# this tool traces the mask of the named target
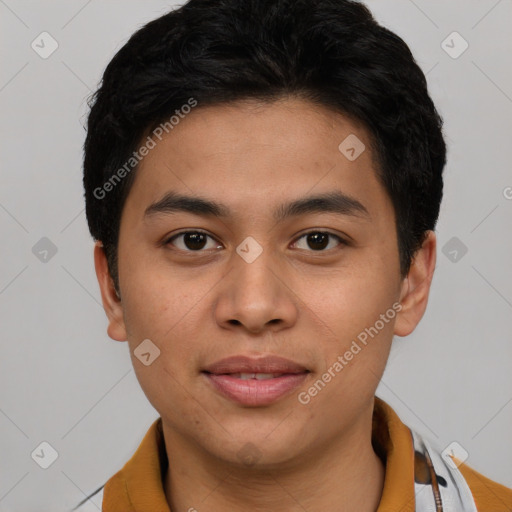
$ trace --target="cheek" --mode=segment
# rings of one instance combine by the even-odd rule
[[[333,365],[339,356],[346,356],[343,370],[337,373],[337,381],[344,380],[344,385],[348,385],[353,380],[355,386],[363,374],[366,374],[368,385],[372,386],[377,377],[372,377],[372,372],[379,376],[383,372],[393,337],[393,329],[398,307],[399,289],[397,275],[394,271],[385,271],[386,267],[390,269],[390,263],[377,256],[358,267],[354,266],[345,272],[339,272],[324,283],[322,294],[309,290],[309,307],[315,314],[311,316],[322,330],[323,359],[324,371]]]
[[[127,298],[125,317],[128,334],[128,341],[133,367],[141,387],[151,404],[160,411],[163,405],[174,407],[178,407],[183,386],[189,378],[193,368],[196,363],[191,354],[198,354],[197,340],[200,338],[192,333],[195,323],[193,315],[186,315],[183,309],[186,304],[181,303],[171,295],[160,294],[161,289],[157,289],[158,293],[138,294],[134,297]],[[140,350],[144,345],[146,339],[150,339],[149,349]],[[150,361],[144,360],[144,354],[150,351]]]
[[[201,309],[203,305],[194,294],[178,293],[175,284],[146,274],[142,284],[133,274],[131,284],[124,295],[125,322],[127,327],[131,358],[136,375],[143,391],[150,402],[158,411],[173,409],[180,410],[190,399],[190,394],[185,391],[191,376],[197,370],[197,361],[193,354],[200,354],[200,326],[204,324],[205,311]],[[152,341],[159,351],[158,356],[147,367],[136,355],[137,348],[146,338]]]
[[[393,299],[382,289],[377,291],[374,286],[364,289],[360,286],[352,289],[347,286],[345,295],[341,293],[324,303],[323,314],[325,324],[329,325],[331,336],[322,337],[318,344],[317,353],[322,351],[321,366],[317,368],[315,380],[306,392],[316,394],[315,398],[311,398],[312,411],[325,417],[325,411],[329,411],[332,424],[340,424],[364,403],[369,403],[374,395],[385,368],[393,337],[393,327],[396,316]],[[326,384],[318,383],[319,379]],[[336,404],[344,404],[337,408]]]
[[[318,280],[315,287],[310,286],[302,291],[302,296],[310,309],[313,310],[318,321],[330,329],[330,336],[339,339],[355,336],[362,330],[373,325],[399,298],[399,288],[397,279],[392,272],[385,272],[383,268],[377,269],[371,265],[365,265],[360,271],[352,269],[346,272],[338,272],[324,281]]]
[[[182,319],[197,300],[194,295],[188,292],[188,287],[177,276],[173,276],[172,269],[164,264],[153,261],[144,260],[143,254],[134,256],[132,261],[126,262],[124,266],[120,268],[120,278],[122,291],[124,312],[128,330],[134,336],[160,339]]]

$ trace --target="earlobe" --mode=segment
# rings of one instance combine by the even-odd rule
[[[96,241],[94,249],[94,257],[95,269],[101,294],[103,306],[109,322],[107,332],[110,338],[117,341],[126,341],[127,339],[121,300],[116,292],[112,278],[109,271],[106,255],[101,241]]]
[[[416,253],[411,264],[408,274],[402,283],[400,297],[400,301],[402,308],[396,318],[394,330],[394,334],[398,336],[407,336],[414,330],[420,321],[424,314],[427,306],[430,289],[436,262],[436,236],[433,231],[429,231],[421,247]]]

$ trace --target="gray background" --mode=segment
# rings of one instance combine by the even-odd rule
[[[1,66],[0,70],[1,152],[0,212],[1,240],[0,291],[1,336],[0,375],[0,511],[56,511],[68,509],[107,480],[127,462],[157,414],[141,392],[131,367],[127,344],[109,340],[93,265],[92,246],[84,215],[81,164],[87,97],[96,86],[108,61],[135,29],[167,11],[173,2],[159,0],[45,1],[0,0]],[[416,331],[407,338],[397,338],[378,394],[390,403],[408,425],[430,438],[441,450],[455,440],[469,452],[468,464],[493,479],[512,487],[512,399],[511,344],[512,311],[511,232],[512,194],[511,151],[512,89],[511,0],[434,1],[374,0],[367,3],[379,21],[404,37],[427,76],[432,95],[444,119],[450,158],[445,173],[445,196],[438,228],[438,262],[427,313]],[[30,46],[43,30],[49,32],[60,46],[51,56],[43,60]],[[58,452],[58,459],[46,470],[35,463],[30,454],[45,440]],[[455,30],[470,44],[468,50],[454,60],[440,45]],[[58,250],[41,261],[31,250],[45,236]],[[452,238],[456,237],[469,251],[451,262]]]

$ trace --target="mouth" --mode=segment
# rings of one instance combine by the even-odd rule
[[[289,375],[291,374],[277,373],[235,373],[233,374],[222,374],[224,375],[228,375],[235,378],[242,380],[256,379],[257,380],[267,380],[276,378],[281,377],[285,375]]]
[[[237,356],[221,360],[209,366],[201,372],[215,391],[225,398],[241,405],[254,407],[269,405],[289,394],[303,383],[310,371],[298,363],[276,356],[268,356],[256,359],[244,356]]]

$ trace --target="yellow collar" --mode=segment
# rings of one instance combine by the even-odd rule
[[[120,471],[113,476],[105,485],[103,501],[103,512],[115,512],[121,510],[125,512],[171,512],[164,491],[163,480],[168,465],[162,428],[161,418],[157,418],[149,429],[136,452]],[[415,503],[414,492],[414,452],[411,432],[401,421],[392,408],[375,396],[372,441],[375,451],[385,462],[386,470],[382,497],[377,512],[414,512]]]

